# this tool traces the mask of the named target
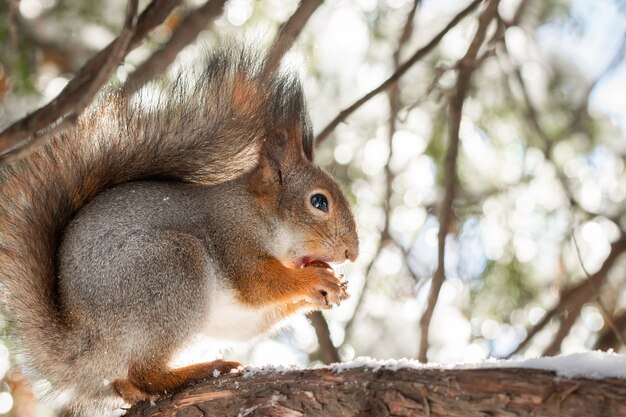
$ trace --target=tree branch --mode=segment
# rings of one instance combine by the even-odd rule
[[[427,44],[418,50],[388,78],[376,88],[369,92],[342,111],[320,132],[316,138],[318,144],[324,141],[337,126],[356,110],[373,97],[385,90],[395,83],[405,72],[434,49],[445,35],[478,6],[483,0],[474,0],[464,9],[451,20],[445,28],[441,31]]]
[[[611,321],[620,334],[619,338],[617,337],[613,328],[605,328],[600,334],[593,347],[594,350],[603,350],[605,351],[611,349],[617,350],[618,346],[626,346],[623,340],[624,338],[624,329],[626,329],[626,311],[623,311],[612,318]]]
[[[616,346],[616,351],[618,346],[626,346],[626,340],[622,333],[622,329],[624,329],[624,326],[616,322],[616,318],[608,311],[598,296],[596,303],[597,306],[600,311],[607,326],[613,334]]]
[[[356,416],[502,417],[526,416],[541,417],[574,416],[609,417],[626,415],[626,380],[610,378],[604,379],[569,378],[557,377],[553,371],[515,368],[471,369],[413,369],[403,368],[396,370],[358,367],[339,372],[327,369],[262,372],[244,372],[243,376],[229,375],[199,383],[178,393],[168,395],[154,403],[144,402],[131,409],[125,416],[134,417],[204,416],[298,416],[315,417]]]
[[[605,282],[609,272],[617,260],[626,250],[626,234],[622,234],[619,240],[613,243],[608,256],[599,270],[593,274],[587,279],[579,284],[564,290],[557,305],[544,315],[542,319],[536,324],[521,343],[506,357],[509,357],[522,351],[537,334],[550,322],[553,317],[563,314],[573,314],[579,312],[582,307]]]
[[[321,311],[317,311],[308,314],[307,316],[311,322],[315,330],[318,341],[320,358],[322,362],[327,365],[334,363],[341,362],[341,358],[337,349],[332,341],[328,324]]]
[[[156,51],[134,71],[129,76],[125,83],[125,89],[130,93],[136,91],[147,82],[163,72],[171,64],[182,49],[195,40],[201,31],[207,28],[208,24],[222,13],[226,0],[208,0],[205,4],[188,13],[175,29],[170,38],[160,49]]]
[[[609,328],[612,330],[617,340],[621,342],[621,345],[626,345],[626,343],[622,335],[620,328],[617,327],[610,314],[604,305],[598,288],[594,288],[594,293],[596,301],[596,304]],[[591,275],[586,267],[584,263],[579,245],[574,232],[572,234],[572,239],[575,247],[578,260],[581,267],[587,279],[591,279]],[[560,343],[559,348],[560,350]],[[569,328],[568,331],[569,334]]]
[[[316,9],[322,4],[323,0],[302,0],[296,11],[293,14],[280,28],[272,47],[268,53],[264,69],[264,75],[273,72],[280,62],[285,53],[291,48],[296,39],[303,29],[305,25]]]
[[[18,27],[17,16],[19,4],[19,0],[8,0],[8,26],[10,45],[11,50],[14,54],[18,54],[18,45],[19,41],[18,36]]]
[[[565,137],[569,136],[581,122],[583,118],[582,109],[586,109],[586,104],[588,100],[588,95],[593,87],[589,89],[583,101],[572,114],[568,125],[561,134],[551,135],[544,129],[541,123],[538,110],[534,106],[519,67],[510,56],[504,42],[503,49],[512,65],[514,76],[522,92],[526,114],[526,119],[542,142],[542,151],[546,160],[555,165],[557,178],[568,200],[571,207],[575,207],[582,211],[589,216],[592,216],[578,204],[567,182],[567,178],[556,166],[553,159],[553,152],[554,144],[560,136]],[[559,304],[549,312],[534,326],[519,346],[506,357],[517,353],[524,349],[533,338],[557,315],[565,314],[553,339],[543,353],[545,355],[554,355],[560,351],[560,345],[575,323],[585,302],[597,296],[599,290],[604,283],[606,272],[597,283],[590,287],[593,291],[586,293],[587,297],[583,299],[584,292],[579,294],[581,298],[577,298],[572,306],[568,304],[572,299],[563,295]],[[622,60],[622,56],[618,53],[612,62],[592,85],[596,84],[610,69]],[[591,276],[584,270],[588,278],[586,282],[597,282],[597,273]],[[609,321],[611,316],[606,315]],[[611,254],[607,260],[611,260]],[[597,301],[601,304],[601,299]]]
[[[393,137],[396,130],[396,126],[400,107],[399,98],[399,91],[398,84],[394,83],[389,90],[388,97],[390,107],[389,128],[387,139],[387,144],[389,151],[389,156],[384,168],[386,189],[384,207],[386,208],[385,215],[385,223],[380,235],[380,239],[378,247],[371,261],[367,266],[365,270],[363,287],[358,297],[352,316],[345,326],[345,340],[351,334],[355,319],[359,313],[363,303],[368,286],[368,279],[374,264],[377,260],[385,246],[390,242],[396,244],[395,240],[392,240],[389,232],[390,224],[391,198],[393,193],[392,184],[395,175],[388,166],[393,154]],[[411,8],[407,16],[398,41],[398,45],[393,55],[393,61],[394,71],[400,66],[400,55],[413,30],[413,23],[416,12],[421,0],[414,0]],[[406,251],[398,245],[402,251],[405,257],[405,261],[409,270]]]
[[[104,49],[90,59],[85,64],[57,97],[49,103],[6,128],[0,135],[0,153],[4,153],[0,161],[6,163],[21,156],[36,143],[41,143],[53,133],[58,133],[72,124],[77,117],[91,101],[99,89],[107,80],[111,72],[125,55],[136,46],[155,27],[159,24],[181,0],[154,0],[136,19],[137,0],[130,0],[125,23],[119,36]]]
[[[488,26],[496,16],[499,0],[490,0],[485,10],[480,17],[477,31],[465,55],[458,63],[458,74],[455,95],[450,99],[449,112],[449,142],[445,160],[445,193],[440,212],[440,222],[438,236],[438,265],[432,280],[427,306],[420,320],[420,341],[418,359],[422,362],[427,362],[428,336],[430,324],[442,284],[445,278],[445,242],[453,215],[452,206],[454,200],[456,184],[456,162],[458,151],[459,133],[464,101],[470,86],[472,75],[476,68],[478,51],[484,42]]]
[[[583,307],[584,303],[594,298],[602,314],[608,325],[613,331],[616,338],[624,344],[621,332],[616,327],[610,316],[602,303],[599,292],[600,287],[592,286],[587,293],[588,297],[586,301],[582,300],[575,305],[570,307],[570,309],[565,311],[565,316],[562,320],[556,333],[548,347],[543,351],[542,356],[552,356],[559,353],[562,342],[567,336],[577,320]],[[588,280],[592,279],[592,275],[588,271],[584,264],[578,243],[574,233],[572,233],[572,238],[580,266]],[[597,284],[602,286],[602,283]]]

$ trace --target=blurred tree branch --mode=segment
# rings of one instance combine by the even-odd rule
[[[531,98],[525,81],[522,75],[520,66],[514,60],[511,56],[505,43],[502,43],[504,52],[512,66],[513,75],[521,90],[525,107],[526,119],[542,142],[541,149],[546,160],[550,161],[555,168],[559,182],[571,205],[585,211],[577,202],[568,184],[564,173],[560,171],[554,161],[554,146],[560,139],[568,137],[582,127],[583,119],[588,118],[588,113],[587,109],[589,97],[593,89],[604,76],[623,60],[623,49],[626,48],[626,36],[622,39],[622,44],[616,55],[611,62],[587,88],[582,100],[570,116],[565,128],[561,132],[551,135],[547,131],[542,125],[539,114]]]
[[[163,73],[168,66],[172,63],[180,51],[187,45],[195,40],[201,31],[207,28],[208,23],[218,17],[222,12],[226,0],[208,0],[206,3],[194,10],[190,11],[174,30],[170,38],[160,49],[155,52],[134,71],[129,76],[125,83],[125,89],[131,94],[157,75]]]
[[[569,186],[566,176],[558,167],[554,161],[554,144],[558,143],[559,139],[571,135],[583,124],[582,119],[586,118],[588,101],[589,95],[598,81],[623,59],[623,49],[626,44],[626,36],[617,54],[611,62],[591,84],[587,90],[582,101],[571,114],[566,126],[562,131],[552,135],[542,126],[538,112],[531,98],[520,68],[511,57],[504,43],[503,50],[512,66],[514,77],[520,87],[525,107],[526,119],[542,142],[541,149],[545,157],[555,168],[556,176],[567,199],[570,206],[582,211],[589,217],[594,216],[582,208],[575,198]],[[587,276],[587,282],[595,282],[590,288],[594,290],[586,293],[587,297],[579,299],[571,304],[566,296],[568,289],[564,291],[558,306],[544,316],[531,330],[522,342],[509,356],[518,353],[525,348],[528,344],[550,321],[556,315],[562,316],[561,321],[552,341],[543,352],[544,355],[554,355],[560,352],[560,345],[578,319],[581,310],[585,303],[596,296],[601,309],[605,309],[599,297],[599,291],[606,277],[606,271],[603,278],[598,280],[590,275],[584,269]],[[611,316],[604,310],[605,319],[611,321]],[[578,253],[579,259],[584,268],[584,264]],[[620,223],[614,220],[615,225]]]
[[[137,0],[130,0],[125,22],[119,36],[104,49],[89,60],[85,64],[57,97],[49,103],[6,128],[0,135],[0,162],[6,163],[18,158],[35,145],[43,142],[52,134],[57,134],[74,123],[79,114],[87,107],[100,88],[107,80],[111,72],[129,51],[138,45],[150,31],[163,21],[173,8],[179,4],[180,0],[153,0],[137,19]]]
[[[335,128],[356,110],[373,97],[385,90],[398,81],[401,76],[416,63],[422,59],[436,47],[444,36],[479,5],[484,0],[474,0],[465,8],[460,12],[429,42],[426,45],[419,49],[390,76],[385,81],[356,101],[351,105],[342,111],[317,135],[316,140],[318,144],[326,140]]]
[[[333,343],[330,334],[328,323],[320,310],[308,314],[307,316],[315,330],[319,346],[318,350],[321,361],[326,365],[334,363],[341,362],[341,358],[337,349]]]
[[[594,298],[602,313],[604,318],[609,320],[609,325],[613,330],[617,338],[623,342],[620,332],[616,328],[602,303],[599,292],[602,286],[606,281],[610,267],[605,271],[603,280],[595,279],[587,270],[581,257],[580,250],[574,234],[572,234],[572,237],[580,265],[584,272],[587,278],[585,282],[590,283],[586,287],[586,292],[585,297],[581,296],[580,299],[573,303],[562,312],[564,316],[554,337],[549,346],[544,349],[543,356],[553,356],[560,352],[562,342],[569,333],[571,329],[576,322],[585,303]]]
[[[157,75],[162,73],[173,61],[180,51],[190,43],[194,41],[202,30],[206,29],[209,22],[213,20],[221,14],[226,0],[209,0],[203,5],[196,9],[189,12],[176,28],[168,42],[155,52],[130,75],[125,84],[127,91],[131,93],[135,91]],[[303,0],[289,20],[282,25],[269,52],[264,71],[273,71],[284,55],[290,48],[312,14],[321,4],[322,0]]]
[[[17,17],[19,4],[19,0],[8,0],[9,11],[8,16],[8,24],[10,43],[10,48],[15,55],[18,51],[18,27]]]
[[[388,94],[388,99],[390,108],[389,125],[387,140],[387,145],[389,153],[384,169],[385,181],[385,200],[383,204],[385,209],[385,222],[379,238],[379,243],[375,253],[371,260],[365,269],[363,285],[359,294],[352,316],[345,326],[345,340],[347,340],[353,329],[354,322],[362,307],[368,287],[368,279],[373,267],[380,255],[383,249],[390,243],[397,244],[391,237],[390,232],[391,198],[393,194],[392,183],[395,176],[390,167],[390,161],[393,155],[393,137],[397,129],[397,125],[398,115],[400,108],[398,83],[394,83],[390,88]],[[397,47],[393,55],[393,66],[395,72],[400,64],[400,56],[413,31],[414,17],[421,0],[414,0],[407,16],[399,38]],[[408,259],[408,253],[399,244],[398,246],[402,251],[407,267],[412,274],[407,257]]]
[[[420,320],[420,340],[418,358],[421,362],[427,362],[428,340],[430,325],[441,287],[445,278],[445,244],[453,214],[452,206],[455,198],[456,181],[456,163],[458,151],[459,135],[464,100],[470,88],[472,75],[477,67],[477,59],[478,53],[485,39],[488,27],[496,16],[499,0],[490,0],[480,17],[477,31],[465,55],[458,63],[458,73],[454,95],[450,98],[449,109],[449,140],[445,160],[445,191],[443,201],[440,210],[439,223],[437,268],[432,279],[427,306]]]
[[[534,337],[537,334],[550,322],[552,318],[558,315],[567,315],[567,319],[561,325],[559,330],[550,346],[544,350],[544,354],[548,355],[558,353],[557,342],[560,347],[559,338],[566,336],[573,323],[569,324],[572,319],[568,318],[574,315],[574,321],[577,317],[584,304],[592,298],[605,282],[609,272],[617,260],[626,250],[626,234],[622,234],[618,240],[611,245],[611,249],[608,256],[605,260],[600,269],[582,282],[569,288],[563,290],[559,301],[556,306],[546,313],[542,318],[530,331],[524,340],[506,357],[509,357],[522,351]],[[565,332],[565,336],[560,335]]]
[[[601,295],[597,288],[594,288],[594,292],[596,301],[598,308],[602,314],[603,318],[615,335],[616,339],[620,341],[622,345],[626,345],[623,337],[622,336],[621,331],[616,325],[611,315],[604,305]],[[586,267],[582,257],[581,251],[578,242],[576,238],[575,231],[572,231],[572,240],[574,244],[576,251],[577,257],[580,265],[587,279],[591,279],[591,275]]]
[[[613,331],[616,338],[624,344],[624,342],[620,331],[612,320],[612,318],[604,306],[600,296],[600,290],[604,282],[597,282],[599,283],[587,286],[588,291],[586,300],[582,299],[565,311],[557,332],[549,345],[543,352],[543,356],[551,356],[559,353],[562,342],[569,333],[571,329],[576,322],[585,303],[594,298],[596,299],[596,304],[601,312],[608,325]],[[574,233],[572,233],[572,237],[579,263],[584,272],[588,282],[592,282],[592,276],[585,267],[577,241]],[[607,271],[604,275],[606,282]]]
[[[265,74],[273,72],[286,52],[290,49],[309,19],[317,8],[322,4],[323,0],[301,0],[300,4],[289,20],[280,27],[279,32],[270,50],[267,55],[264,71]]]
[[[570,123],[568,125],[562,137],[566,137],[578,131],[583,130],[586,123],[589,119],[589,115],[588,108],[590,95],[600,81],[608,74],[616,69],[623,62],[626,52],[626,33],[623,34],[619,48],[617,48],[615,55],[608,65],[595,78],[587,87],[581,102],[573,112]]]
[[[626,346],[624,342],[624,329],[626,329],[626,311],[623,311],[612,317],[611,321],[613,322],[615,329],[614,328],[607,326],[601,332],[593,347],[594,350],[605,350],[613,349],[617,350],[618,346]],[[616,337],[615,328],[617,329],[621,337]]]
[[[212,19],[216,18],[223,9],[226,0],[212,0],[195,10],[190,12],[179,25],[168,42],[129,76],[126,85],[133,91],[158,74],[162,73],[184,47],[193,41]],[[268,55],[265,71],[273,70],[293,44],[295,40],[315,10],[322,4],[322,0],[303,0],[293,15],[281,26]]]

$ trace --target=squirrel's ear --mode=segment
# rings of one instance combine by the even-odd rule
[[[301,163],[305,158],[302,148],[298,131],[290,132],[285,129],[281,129],[272,136],[267,138],[262,147],[258,164],[250,178],[250,188],[253,193],[259,197],[273,195],[277,193],[278,189],[282,184],[284,172]]]
[[[283,169],[299,164],[307,158],[304,153],[302,144],[301,131],[300,127],[296,125],[289,129],[279,129],[271,140],[272,144],[267,147],[267,152],[265,156],[275,162],[280,167]]]
[[[266,198],[276,193],[277,189],[282,182],[282,173],[278,162],[273,159],[268,149],[269,144],[265,143],[262,148],[262,149],[257,166],[251,174],[250,181],[250,191],[259,198]]]

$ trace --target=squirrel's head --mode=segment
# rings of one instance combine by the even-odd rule
[[[266,138],[257,167],[250,175],[250,190],[258,200],[261,210],[272,214],[273,235],[267,237],[272,240],[273,255],[287,267],[298,268],[313,261],[322,261],[328,263],[341,263],[347,260],[354,261],[358,255],[358,238],[355,220],[349,204],[336,182],[312,161],[312,138],[303,138],[302,134],[310,136],[310,132],[302,133],[302,127],[283,129]],[[302,145],[308,143],[311,148],[305,150]]]
[[[322,261],[326,263],[341,263],[347,260],[354,261],[358,255],[358,237],[354,217],[347,201],[336,182],[313,163],[314,139],[301,85],[294,73],[272,72],[255,78],[253,70],[252,75],[241,72],[232,80],[232,112],[237,123],[244,119],[249,125],[259,127],[257,134],[263,138],[257,165],[247,176],[249,190],[257,201],[260,212],[269,225],[270,235],[261,237],[267,239],[271,254],[287,267],[298,268],[314,261]]]

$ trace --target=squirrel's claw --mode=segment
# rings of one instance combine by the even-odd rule
[[[338,304],[339,306],[340,302],[348,298],[347,287],[347,282],[341,274],[336,274],[325,263],[310,263],[304,267],[311,268],[315,271],[316,279],[313,283],[309,297],[309,302],[321,309],[329,309]]]

